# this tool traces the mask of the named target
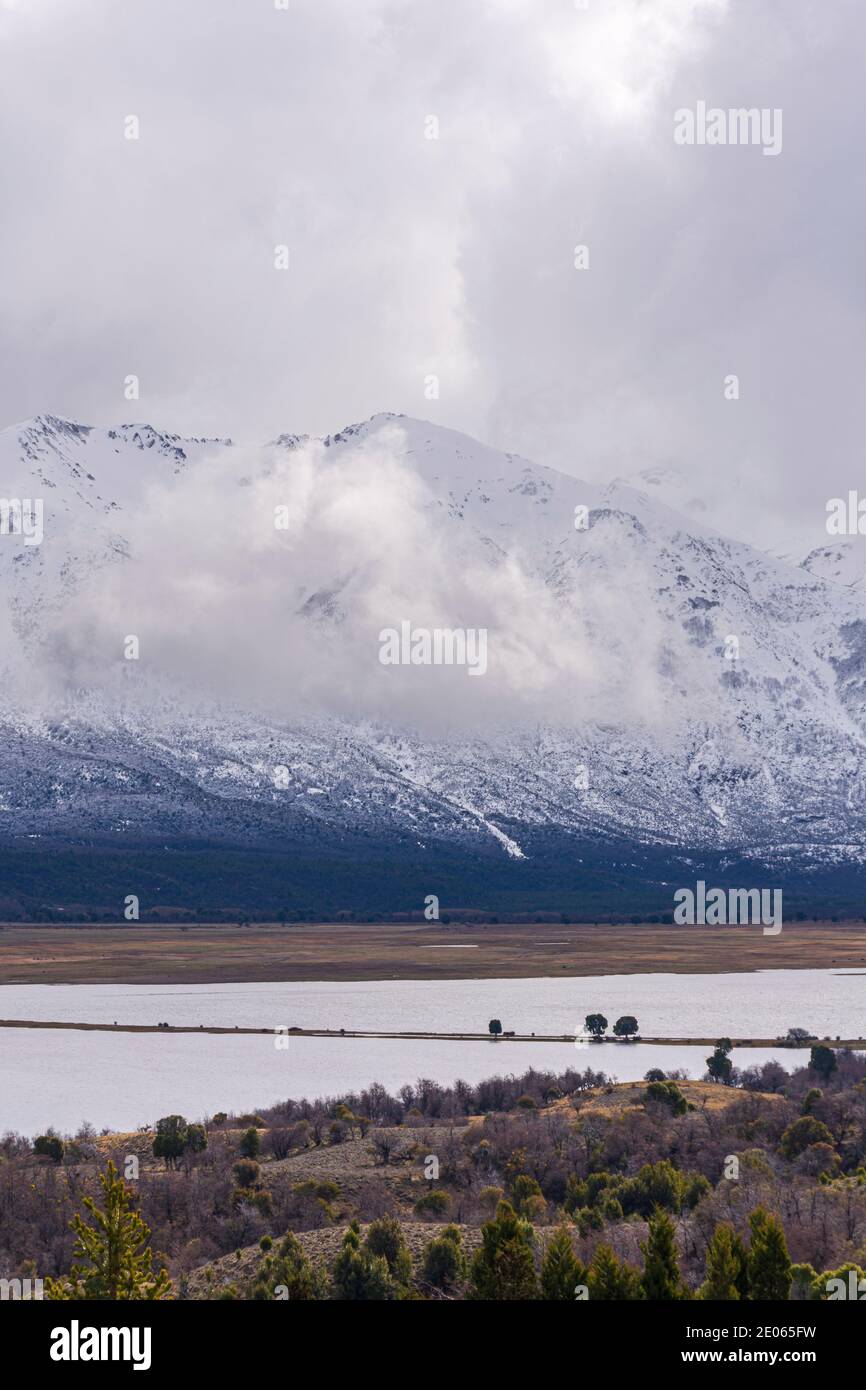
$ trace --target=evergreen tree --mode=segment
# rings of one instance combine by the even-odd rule
[[[785,1301],[789,1299],[792,1280],[792,1266],[782,1226],[777,1217],[758,1207],[750,1216],[751,1240],[748,1253],[748,1276],[749,1298],[754,1301],[764,1300]]]
[[[495,1218],[482,1227],[482,1246],[476,1251],[472,1264],[472,1297],[479,1300],[512,1301],[534,1299],[538,1295],[537,1280],[533,1252],[533,1229],[530,1223],[517,1216],[509,1202],[500,1201]]]
[[[588,1284],[590,1301],[636,1301],[642,1299],[643,1293],[639,1271],[619,1259],[609,1245],[603,1243],[597,1247],[588,1272]]]
[[[741,1297],[739,1285],[742,1281],[743,1265],[741,1243],[739,1252],[737,1246],[739,1242],[733,1227],[728,1223],[720,1223],[715,1229],[707,1250],[706,1261],[706,1277],[699,1294],[701,1299],[709,1301],[739,1301]]]
[[[575,1255],[568,1227],[564,1224],[559,1227],[548,1245],[543,1258],[541,1270],[541,1298],[547,1301],[574,1301],[576,1297],[576,1285],[587,1284],[588,1272],[586,1268]]]
[[[324,1296],[321,1278],[315,1273],[296,1236],[289,1231],[281,1243],[278,1253],[266,1256],[250,1288],[249,1299],[256,1301],[277,1299],[287,1301],[314,1300]]]
[[[364,1244],[371,1255],[384,1258],[392,1279],[403,1285],[407,1285],[411,1282],[412,1270],[411,1256],[404,1240],[400,1223],[392,1216],[387,1216],[373,1222],[369,1226]]]
[[[445,1227],[439,1236],[430,1241],[425,1251],[421,1271],[421,1278],[424,1282],[444,1291],[452,1290],[465,1279],[467,1270],[460,1231],[456,1226],[450,1225]]]
[[[835,1050],[821,1044],[811,1047],[809,1068],[817,1073],[826,1083],[838,1068],[838,1062]]]
[[[361,1246],[359,1224],[353,1220],[343,1239],[342,1247],[334,1263],[332,1271],[332,1298],[342,1301],[387,1301],[396,1298],[396,1291],[390,1276],[386,1260],[381,1256],[377,1256]]]
[[[175,1168],[186,1147],[189,1136],[189,1125],[182,1115],[170,1115],[157,1120],[155,1137],[152,1146],[153,1156],[164,1159],[166,1168]]]
[[[54,1163],[60,1163],[64,1155],[64,1145],[59,1136],[50,1131],[46,1134],[36,1137],[33,1146],[34,1154],[51,1158]]]
[[[256,1127],[249,1127],[242,1136],[239,1147],[242,1157],[249,1159],[254,1159],[258,1158],[261,1148],[261,1141]]]
[[[45,1292],[48,1300],[68,1300],[150,1301],[172,1297],[171,1283],[165,1268],[155,1269],[153,1252],[147,1244],[151,1233],[139,1214],[131,1208],[132,1194],[110,1161],[105,1173],[100,1175],[103,1203],[101,1211],[93,1198],[84,1197],[84,1205],[94,1224],[89,1224],[77,1213],[70,1225],[76,1236],[73,1259],[89,1263],[74,1263],[67,1278],[46,1281]]]
[[[645,1299],[655,1301],[673,1301],[689,1297],[688,1291],[681,1278],[677,1257],[674,1225],[670,1217],[664,1210],[657,1208],[649,1220],[648,1239],[640,1246],[646,1260],[641,1282]]]

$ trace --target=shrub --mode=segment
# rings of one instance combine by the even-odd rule
[[[482,1245],[476,1252],[472,1262],[472,1298],[499,1301],[520,1301],[537,1298],[538,1287],[533,1252],[533,1231],[531,1225],[518,1216],[508,1202],[502,1201],[498,1207],[496,1217],[482,1227]]]
[[[61,1163],[64,1153],[64,1146],[60,1137],[50,1132],[36,1137],[33,1147],[35,1154],[49,1158],[55,1163]]]
[[[239,1146],[240,1153],[244,1158],[251,1159],[257,1158],[261,1149],[261,1142],[260,1137],[256,1128],[251,1126],[244,1133],[241,1138]]]
[[[332,1271],[332,1297],[340,1301],[387,1301],[396,1298],[396,1290],[385,1259],[372,1253],[368,1248],[362,1248],[358,1223],[353,1221],[344,1236],[341,1249],[335,1260]]]
[[[462,1240],[458,1228],[452,1225],[446,1227],[441,1234],[428,1244],[424,1253],[421,1270],[421,1280],[444,1291],[451,1291],[466,1278],[466,1262],[462,1247]]]
[[[826,1125],[810,1115],[803,1115],[787,1127],[781,1137],[779,1150],[783,1157],[790,1161],[796,1158],[808,1148],[816,1144],[826,1144],[833,1147],[833,1136]]]
[[[447,1192],[440,1190],[432,1190],[419,1199],[415,1204],[414,1209],[417,1214],[423,1218],[439,1219],[446,1213],[450,1205],[450,1198]]]
[[[410,1282],[412,1270],[411,1257],[403,1237],[402,1229],[398,1220],[391,1216],[386,1216],[376,1221],[372,1222],[368,1229],[364,1245],[371,1255],[385,1259],[390,1276],[398,1283],[405,1285]]]

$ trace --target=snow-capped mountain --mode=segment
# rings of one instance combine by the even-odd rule
[[[848,588],[866,592],[866,545],[862,536],[835,539],[827,544],[812,549],[801,562],[802,567],[816,577]]]
[[[174,436],[140,424],[97,429],[46,415],[0,432],[1,497],[42,503],[42,540],[0,534],[5,679],[0,714],[0,834],[6,847],[1,903],[109,904],[141,882],[142,902],[299,902],[348,907],[388,898],[380,875],[394,872],[393,907],[418,906],[416,891],[436,892],[437,875],[468,903],[516,891],[524,905],[550,892],[610,891],[627,906],[622,883],[664,882],[700,863],[753,863],[767,873],[859,872],[866,829],[866,592],[827,563],[788,564],[722,536],[626,483],[594,487],[433,424],[385,415],[318,440],[286,433],[262,447]],[[404,621],[429,627],[485,627],[490,671],[475,682],[459,669],[382,666],[379,633]],[[197,854],[193,888],[176,865]],[[267,858],[270,887],[249,887]],[[142,659],[126,660],[129,636],[141,641]]]

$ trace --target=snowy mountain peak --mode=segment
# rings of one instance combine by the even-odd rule
[[[842,544],[814,552],[799,566],[722,537],[668,507],[664,476],[598,487],[423,420],[383,413],[317,440],[287,433],[260,447],[186,438],[141,423],[98,428],[46,415],[0,432],[0,493],[45,501],[45,540],[27,549],[16,535],[0,536],[0,599],[6,641],[0,776],[7,834],[149,834],[170,824],[180,834],[229,834],[242,823],[266,837],[373,835],[488,849],[528,866],[545,836],[606,836],[645,846],[695,846],[785,857],[791,844],[857,861],[866,828],[866,605]],[[485,629],[490,657],[484,680],[467,681],[465,670],[382,666],[378,633],[406,621],[426,628]],[[123,645],[132,633],[141,655],[126,661]]]

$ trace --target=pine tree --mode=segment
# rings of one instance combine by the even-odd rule
[[[744,1242],[735,1229],[732,1238],[732,1250],[739,1267],[736,1279],[736,1286],[741,1302],[749,1299],[748,1254]]]
[[[384,1258],[390,1275],[395,1282],[408,1286],[412,1277],[412,1264],[411,1255],[405,1242],[400,1224],[393,1216],[385,1216],[379,1220],[372,1222],[367,1231],[364,1246],[371,1255]]]
[[[321,1279],[317,1276],[299,1241],[293,1233],[288,1232],[283,1240],[277,1253],[266,1256],[250,1288],[249,1299],[256,1301],[275,1299],[289,1301],[314,1300],[324,1296]]]
[[[511,1301],[535,1299],[538,1295],[537,1279],[533,1251],[533,1229],[530,1223],[517,1216],[509,1202],[500,1201],[495,1219],[482,1226],[482,1244],[475,1254],[472,1265],[472,1297],[480,1300]]]
[[[648,1240],[640,1246],[645,1257],[645,1266],[641,1281],[645,1299],[655,1301],[673,1301],[689,1297],[688,1291],[681,1278],[677,1257],[674,1225],[669,1215],[658,1207],[649,1220]]]
[[[600,1244],[596,1250],[588,1272],[589,1297],[591,1301],[636,1301],[642,1299],[643,1293],[639,1271],[619,1259],[608,1244]]]
[[[100,1175],[104,1208],[100,1210],[93,1198],[84,1197],[84,1205],[94,1222],[90,1225],[77,1213],[70,1225],[77,1237],[73,1250],[73,1258],[89,1264],[74,1263],[67,1278],[46,1281],[46,1297],[51,1300],[71,1300],[150,1301],[172,1297],[171,1283],[165,1268],[155,1269],[153,1252],[147,1244],[151,1233],[137,1211],[131,1208],[132,1193],[119,1175],[113,1162],[109,1162],[105,1173]]]
[[[706,1279],[698,1294],[703,1301],[739,1301],[741,1297],[738,1285],[741,1280],[743,1266],[742,1257],[742,1246],[737,1250],[739,1242],[733,1227],[728,1223],[720,1223],[715,1229],[707,1250],[706,1261]]]
[[[396,1291],[390,1276],[386,1260],[361,1247],[360,1230],[357,1221],[353,1221],[344,1236],[342,1246],[332,1268],[332,1291],[334,1299],[342,1301],[388,1301],[396,1298]]]
[[[459,1229],[453,1225],[449,1225],[427,1245],[422,1262],[421,1279],[426,1283],[445,1291],[451,1290],[466,1278],[466,1261],[462,1247],[462,1239]]]
[[[748,1276],[749,1298],[754,1301],[770,1300],[785,1301],[789,1299],[792,1280],[792,1266],[782,1226],[778,1218],[762,1208],[757,1208],[750,1216],[751,1239],[748,1255]]]
[[[567,1226],[563,1224],[559,1227],[548,1245],[543,1258],[541,1270],[541,1297],[547,1301],[574,1301],[576,1297],[576,1286],[587,1283],[588,1271],[574,1253],[570,1234]]]

